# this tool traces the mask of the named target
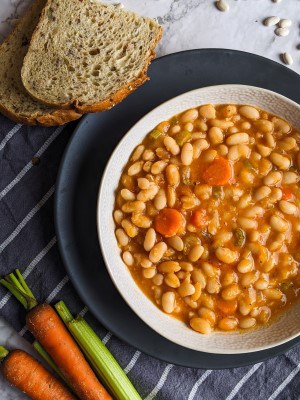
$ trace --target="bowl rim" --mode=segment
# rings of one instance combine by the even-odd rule
[[[256,86],[240,84],[221,84],[219,85],[211,85],[197,88],[183,93],[159,104],[148,112],[133,125],[131,127],[122,138],[112,152],[107,162],[102,175],[99,186],[97,200],[96,219],[98,239],[105,266],[110,277],[114,285],[123,299],[133,312],[145,323],[152,329],[163,337],[180,346],[200,352],[215,354],[243,354],[256,352],[266,350],[286,343],[294,339],[300,335],[300,330],[289,337],[278,340],[271,343],[250,348],[240,348],[227,350],[211,351],[208,349],[198,349],[194,347],[190,347],[160,331],[153,328],[137,307],[133,306],[125,294],[120,288],[111,268],[111,264],[102,239],[101,229],[101,201],[103,190],[103,185],[110,170],[113,166],[112,162],[115,156],[123,146],[131,132],[138,125],[148,118],[150,114],[154,114],[159,108],[195,92],[219,88],[230,87],[236,88],[242,90],[247,88],[257,90],[275,96],[291,106],[295,107],[300,111],[300,105],[287,97],[274,91]],[[121,254],[119,254],[120,260],[128,270],[130,276],[134,283],[151,305],[155,307],[157,311],[163,313],[142,291],[142,290],[135,282],[126,264],[122,261]],[[225,335],[235,334],[230,332]],[[175,317],[169,316],[171,318],[177,319]],[[232,104],[242,104],[236,103],[232,102]],[[217,103],[221,105],[226,103]],[[147,132],[144,133],[146,137]],[[250,105],[252,104],[243,103]]]

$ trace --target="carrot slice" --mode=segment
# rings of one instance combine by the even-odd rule
[[[207,226],[209,222],[209,220],[206,214],[206,210],[202,209],[198,209],[200,210],[195,210],[192,215],[190,221],[191,224],[198,228],[201,228]]]
[[[184,221],[181,213],[175,209],[169,208],[164,208],[166,209],[162,209],[156,217],[154,222],[155,228],[155,230],[164,236],[169,237],[176,235],[182,226]]]
[[[226,301],[222,299],[217,299],[216,304],[216,305],[220,312],[226,315],[233,315],[237,308],[237,302],[236,300]]]
[[[227,184],[230,180],[232,176],[232,170],[230,164],[228,160],[222,157],[215,159],[204,171],[202,175],[203,180],[208,184],[214,186],[221,186]]]
[[[294,196],[293,193],[291,189],[287,187],[286,187],[282,189],[282,200],[286,200],[287,201],[293,199]]]

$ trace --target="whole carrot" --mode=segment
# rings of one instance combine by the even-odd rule
[[[38,304],[36,299],[24,280],[20,272],[16,269],[16,275],[10,274],[4,279],[0,281],[3,285],[7,287],[24,306],[28,312],[26,318],[28,328],[38,341],[49,354],[52,358],[62,373],[66,380],[81,400],[113,400],[99,381],[80,350],[78,346],[53,308],[47,304]]]
[[[29,396],[32,400],[75,400],[75,397],[65,388],[61,382],[57,379],[35,359],[30,355],[24,351],[20,350],[14,350],[9,352],[0,345],[0,359],[2,360],[1,371],[8,382]]]

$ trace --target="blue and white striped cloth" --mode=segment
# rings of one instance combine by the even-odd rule
[[[252,400],[300,400],[300,346],[296,347],[283,355],[253,366],[226,370],[199,370],[180,367],[162,362],[143,354],[120,341],[98,323],[89,313],[76,294],[63,267],[59,254],[54,230],[53,215],[53,205],[56,175],[64,149],[74,128],[74,122],[66,127],[53,128],[29,127],[14,124],[0,114],[0,275],[6,274],[16,268],[20,268],[37,297],[48,302],[53,302],[64,299],[74,313],[82,312],[92,325],[129,376],[144,400],[174,400],[235,400],[239,399]],[[31,336],[24,325],[25,313],[21,306],[1,286],[0,291],[0,314],[22,335],[31,340]],[[41,159],[38,164],[32,162],[33,156]]]

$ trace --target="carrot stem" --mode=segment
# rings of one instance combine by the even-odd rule
[[[17,276],[19,280],[19,281],[24,289],[26,293],[26,294],[35,299],[35,297],[34,295],[28,286],[19,269],[15,269],[17,270],[15,271]]]
[[[116,400],[141,400],[141,398],[127,376],[114,357],[89,325],[80,315],[73,319],[72,315],[63,301],[61,301],[55,305],[56,310],[66,325],[87,358],[98,376],[111,392]]]
[[[26,283],[19,270],[17,269],[15,273],[16,274],[12,273],[8,275],[3,279],[0,280],[0,283],[8,289],[17,299],[24,307],[28,311],[35,307],[38,304],[36,299]]]
[[[13,284],[4,279],[2,279],[1,278],[0,283],[8,289],[11,293],[11,294],[15,296],[18,301],[23,305],[26,310],[27,308],[27,302],[23,295],[13,286]]]
[[[9,351],[5,348],[2,346],[0,346],[0,361],[1,361],[6,358],[6,357],[9,353]]]

